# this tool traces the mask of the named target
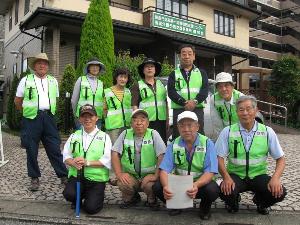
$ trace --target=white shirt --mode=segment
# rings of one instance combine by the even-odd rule
[[[105,147],[103,156],[99,159],[102,165],[109,169],[111,168],[111,154],[112,144],[110,139],[108,135],[106,133],[105,135]],[[87,151],[90,144],[96,134],[96,133],[100,130],[96,127],[92,132],[88,133],[83,130],[83,148],[85,152]],[[70,143],[73,136],[73,133],[68,139],[64,146],[63,153],[63,161],[65,162],[67,159],[72,158],[73,158],[72,153],[72,151],[70,147]]]
[[[36,84],[39,97],[39,110],[48,110],[50,109],[48,93],[48,81],[45,76],[44,80],[40,78],[35,75],[34,77],[35,83]],[[25,90],[26,77],[23,77],[20,82],[17,89],[16,96],[18,97],[22,97],[23,99]],[[59,93],[57,80],[54,78],[57,88],[57,97],[59,97]]]

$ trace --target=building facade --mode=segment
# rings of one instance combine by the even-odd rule
[[[249,39],[249,22],[258,17],[259,13],[256,9],[248,7],[248,1],[242,0],[235,1],[231,0],[115,0],[110,2],[110,11],[113,21],[116,53],[120,50],[129,50],[131,55],[144,54],[161,62],[166,56],[171,64],[178,64],[177,49],[182,43],[189,43],[195,45],[197,58],[195,64],[208,72],[209,78],[214,78],[217,73],[222,71],[231,72],[238,69],[248,67],[248,59],[256,55],[250,52]],[[66,63],[76,66],[78,61],[81,27],[88,9],[90,1],[81,0],[3,0],[0,12],[5,17],[4,60],[5,68],[5,80],[9,83],[15,74],[19,74],[27,69],[27,58],[39,52],[46,52],[50,58],[56,62],[50,69],[51,73],[60,81]],[[247,85],[248,79],[244,83],[240,77],[239,85]]]

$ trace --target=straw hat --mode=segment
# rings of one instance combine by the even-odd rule
[[[34,64],[35,64],[37,60],[43,60],[47,61],[49,65],[53,63],[54,61],[48,59],[48,57],[46,53],[40,53],[36,55],[36,56],[28,58],[28,66],[32,69],[34,69]]]

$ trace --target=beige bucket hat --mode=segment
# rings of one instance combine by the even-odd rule
[[[37,54],[37,55],[33,57],[29,57],[28,60],[28,66],[32,69],[34,69],[34,65],[37,60],[43,60],[47,61],[49,65],[53,64],[54,62],[53,60],[49,60],[47,54],[45,53],[41,53]]]

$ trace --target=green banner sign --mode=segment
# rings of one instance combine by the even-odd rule
[[[191,35],[199,37],[205,37],[206,29],[206,25],[204,24],[194,22],[175,17],[160,13],[154,12],[152,14],[152,27],[155,27],[168,30],[177,32],[189,35]]]

